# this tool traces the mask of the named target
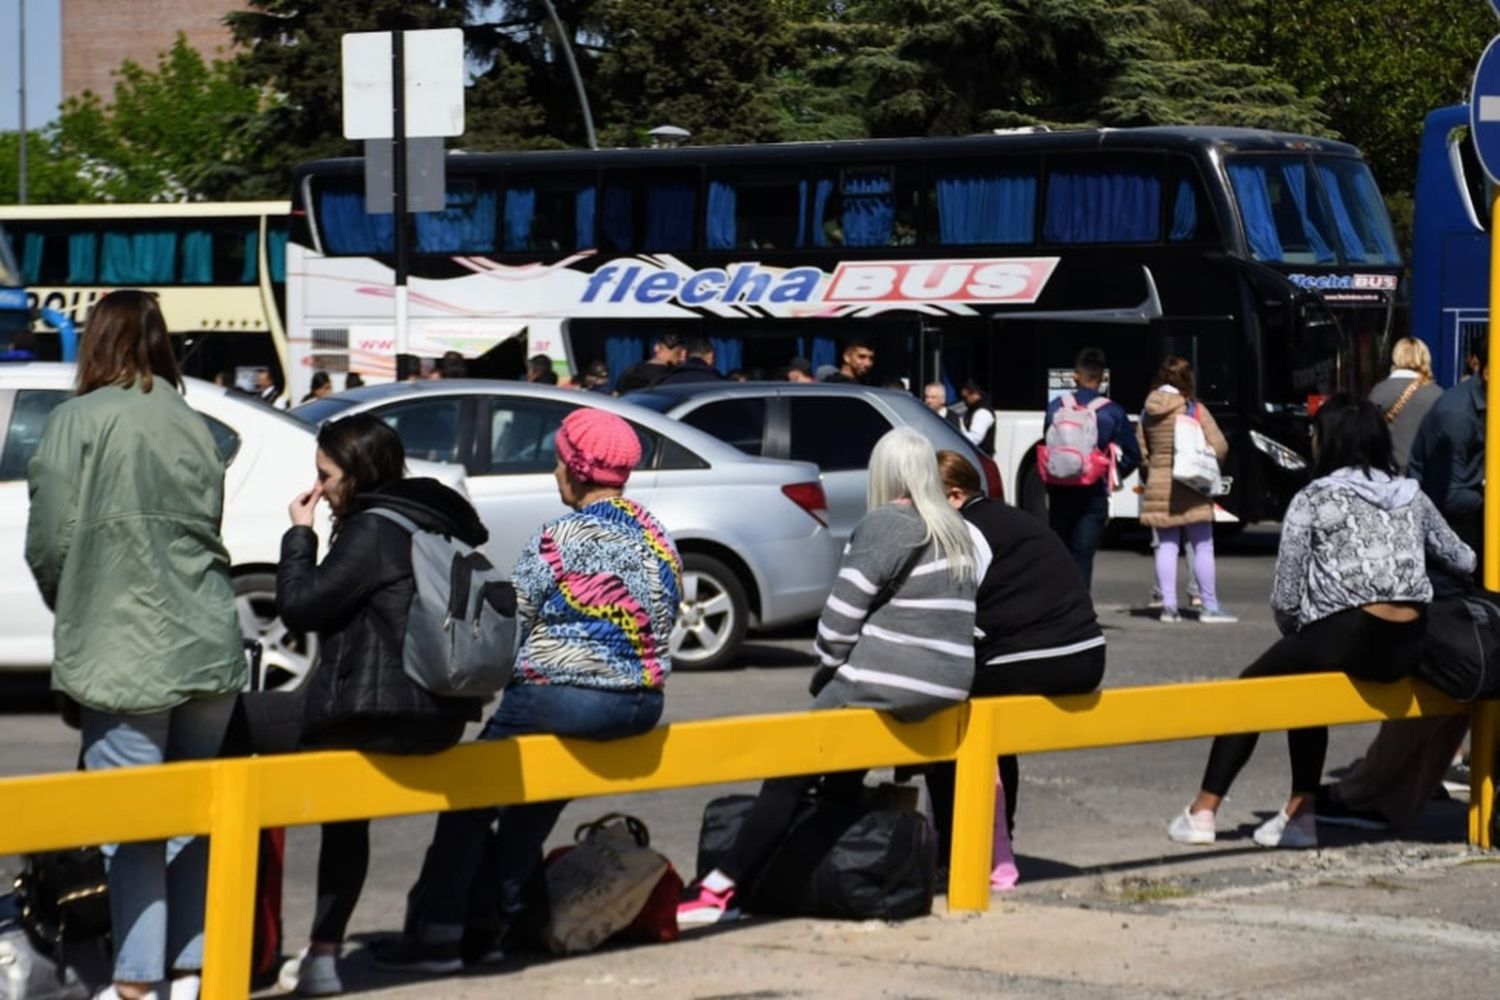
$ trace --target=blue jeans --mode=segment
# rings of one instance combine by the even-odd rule
[[[408,898],[407,931],[428,943],[454,943],[462,939],[471,885],[480,869],[489,824],[499,815],[499,846],[496,854],[500,909],[507,918],[522,910],[524,884],[541,861],[541,850],[567,803],[565,800],[440,814],[417,884]],[[664,701],[662,690],[608,691],[561,685],[521,684],[507,688],[497,709],[478,738],[491,740],[536,733],[608,741],[650,731],[660,718]]]
[[[160,840],[104,846],[115,948],[115,982],[158,982],[166,977],[168,967],[175,971],[199,971],[202,965],[208,841],[202,837],[175,837],[164,843]],[[81,714],[84,767],[90,771],[218,757],[235,701],[235,695],[197,697],[166,711],[131,716],[83,708]]]
[[[1091,589],[1093,563],[1108,518],[1109,502],[1107,495],[1095,487],[1059,486],[1047,488],[1049,525],[1070,551],[1082,575],[1085,587]]]

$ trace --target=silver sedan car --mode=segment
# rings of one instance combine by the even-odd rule
[[[850,384],[722,381],[673,384],[630,393],[622,398],[715,435],[746,454],[810,462],[818,466],[829,506],[829,527],[841,545],[867,510],[868,462],[876,441],[896,426],[910,426],[922,433],[936,450],[950,449],[970,459],[991,497],[1003,498],[999,471],[992,459],[974,446],[956,429],[909,393]]]
[[[491,534],[486,553],[497,566],[508,569],[542,522],[566,513],[556,489],[554,437],[563,417],[578,407],[603,408],[628,420],[642,441],[642,458],[627,484],[627,495],[643,504],[665,527],[682,553],[685,569],[681,610],[673,636],[673,665],[685,669],[713,669],[734,660],[748,628],[769,628],[817,617],[831,587],[841,550],[827,526],[828,510],[817,467],[808,463],[756,459],[700,430],[611,396],[575,389],[488,380],[441,380],[364,387],[305,404],[290,412],[314,425],[356,412],[369,412],[388,422],[402,438],[409,457],[463,465],[470,497]]]

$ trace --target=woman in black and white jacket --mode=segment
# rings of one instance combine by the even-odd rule
[[[1245,678],[1339,671],[1361,680],[1389,682],[1411,674],[1421,658],[1425,610],[1433,594],[1427,571],[1428,557],[1459,573],[1471,573],[1476,554],[1456,536],[1415,481],[1395,477],[1390,435],[1384,417],[1374,404],[1342,392],[1325,402],[1314,421],[1315,479],[1294,497],[1284,517],[1271,603],[1283,637],[1241,674]],[[1284,809],[1254,832],[1255,843],[1269,847],[1316,847],[1314,805],[1327,747],[1326,726],[1288,731],[1293,789]],[[1212,844],[1215,838],[1215,815],[1236,776],[1251,756],[1258,737],[1252,733],[1215,738],[1198,796],[1169,826],[1169,838],[1184,844]]]

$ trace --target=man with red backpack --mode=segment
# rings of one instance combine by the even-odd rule
[[[1109,492],[1140,465],[1141,455],[1125,409],[1100,393],[1107,365],[1103,351],[1088,347],[1079,353],[1075,367],[1075,390],[1049,402],[1044,421],[1044,442],[1037,454],[1038,470],[1047,486],[1049,524],[1072,553],[1087,586],[1091,586],[1093,561],[1107,520]]]

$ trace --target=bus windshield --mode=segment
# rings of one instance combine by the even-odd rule
[[[1362,161],[1346,158],[1315,158],[1275,155],[1244,155],[1227,158],[1227,172],[1240,208],[1251,253],[1256,260],[1270,263],[1316,265],[1361,264],[1399,265],[1401,261],[1390,221],[1370,171]]]

